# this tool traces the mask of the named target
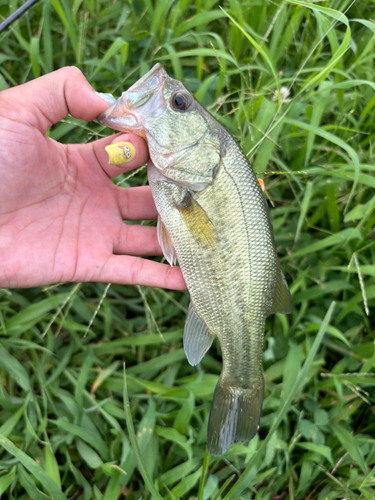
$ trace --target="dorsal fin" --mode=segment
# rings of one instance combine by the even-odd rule
[[[292,304],[290,292],[285,278],[283,272],[279,268],[277,279],[276,290],[273,304],[269,314],[274,313],[279,313],[288,314],[292,312]]]
[[[197,365],[210,347],[214,339],[214,335],[210,333],[206,326],[197,315],[192,302],[190,302],[184,332],[183,341],[185,353],[189,363],[193,366]]]

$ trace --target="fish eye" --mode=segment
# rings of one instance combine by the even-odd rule
[[[178,91],[171,95],[171,105],[174,110],[182,111],[186,111],[190,105],[191,101],[190,96]]]

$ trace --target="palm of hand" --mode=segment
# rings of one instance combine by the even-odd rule
[[[6,99],[0,108],[0,152],[2,159],[0,165],[0,287],[29,287],[69,281],[79,282],[90,281],[125,283],[134,283],[183,289],[184,285],[180,271],[155,262],[135,257],[135,255],[161,255],[155,228],[140,226],[130,226],[123,223],[123,219],[136,220],[155,218],[157,214],[148,187],[126,189],[115,186],[110,179],[121,172],[115,167],[109,167],[104,148],[113,138],[108,138],[85,145],[63,145],[47,137],[42,130],[47,128],[39,123],[48,121],[34,113],[32,104],[27,111],[23,102],[22,119],[19,119],[20,107],[15,111]],[[138,166],[147,159],[147,150],[143,144],[143,153],[139,155]]]
[[[93,151],[82,151],[86,156],[80,155],[79,146],[67,147],[52,141],[36,130],[28,127],[18,125],[18,131],[9,131],[8,141],[12,150],[7,152],[7,146],[2,139],[1,149],[5,160],[1,167],[0,199],[5,201],[0,208],[2,259],[7,270],[5,278],[11,286],[34,286],[48,282],[100,280],[100,273],[104,265],[103,258],[106,253],[109,258],[123,225],[116,197],[116,188],[98,164]],[[7,200],[7,194],[13,190],[17,186],[15,197]],[[27,143],[20,142],[20,137],[28,137]],[[33,147],[38,154],[33,154]]]

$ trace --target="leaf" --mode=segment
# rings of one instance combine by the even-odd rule
[[[115,373],[118,367],[120,361],[116,361],[103,370],[100,371],[93,384],[90,392],[93,394],[101,386],[104,381],[114,373]]]
[[[267,48],[258,44],[252,36],[238,23],[234,19],[226,10],[220,7],[220,8],[231,21],[241,32],[249,41],[260,54],[270,69],[274,78],[276,86],[279,92],[280,87],[279,78],[277,74],[276,68],[275,68],[270,55]]]
[[[235,66],[237,65],[236,62],[232,56],[226,52],[221,50],[215,50],[207,48],[201,48],[197,49],[192,49],[183,51],[179,51],[173,54],[169,54],[165,56],[160,56],[158,61],[165,60],[169,60],[175,58],[191,57],[202,56],[207,56],[215,58],[219,57],[229,61]]]
[[[90,447],[78,438],[77,443],[77,449],[79,453],[83,459],[87,464],[89,467],[95,469],[100,467],[103,463],[101,459],[97,453]]]
[[[273,120],[276,114],[277,110],[276,104],[270,100],[263,96],[260,107],[257,113],[254,121],[251,125],[251,133],[245,139],[243,146],[244,151],[246,155],[250,155],[250,159],[253,157],[257,149],[263,141],[269,127],[270,127]]]
[[[351,22],[358,22],[362,24],[367,27],[375,34],[375,25],[373,21],[372,20],[360,19],[351,19]]]
[[[103,500],[113,500],[118,498],[120,493],[120,484],[121,474],[119,471],[115,471],[110,478],[110,479],[106,487],[104,495]]]
[[[327,88],[330,85],[325,81],[321,83],[319,89],[320,93],[319,97],[315,100],[314,105],[312,110],[312,114],[311,118],[310,125],[314,127],[318,127],[322,117],[325,110],[326,112],[326,104],[329,97],[329,92]],[[306,166],[310,159],[315,139],[315,134],[313,131],[309,131],[306,145],[305,164]]]
[[[34,478],[29,474],[26,471],[21,464],[17,464],[17,470],[19,481],[28,494],[32,500],[49,500],[48,496],[37,488]]]
[[[328,325],[326,333],[338,339],[345,344],[351,349],[352,345],[351,344],[344,335],[339,329],[331,325]],[[318,331],[320,326],[320,323],[316,322],[318,323],[312,323],[303,331],[305,332],[309,332]],[[353,287],[346,287],[341,290],[350,289]],[[321,295],[324,293],[323,291]]]
[[[60,293],[31,305],[25,308],[11,317],[6,323],[6,330],[8,335],[20,335],[31,328],[37,323],[43,319],[45,319],[46,314],[50,311],[57,308],[58,306],[62,304],[69,295],[69,293]]]
[[[6,81],[2,75],[0,73],[0,91],[4,90],[8,88],[8,85]]]
[[[73,18],[67,13],[65,8],[61,4],[60,0],[50,0],[50,1],[54,8],[57,13],[61,19],[68,33],[70,41],[72,45],[76,57],[77,63],[79,58],[78,56],[79,52],[78,43],[78,39],[75,27],[73,22]]]
[[[188,20],[183,21],[180,25],[176,28],[174,34],[176,38],[180,36],[187,31],[198,26],[201,26],[202,24],[206,25],[213,21],[221,18],[226,17],[226,13],[221,11],[215,10],[209,11],[199,13],[194,16]]]
[[[155,371],[160,370],[173,363],[186,359],[184,349],[180,348],[166,354],[164,354],[143,363],[140,363],[129,368],[127,371],[132,374],[144,374],[151,371]]]
[[[161,496],[154,485],[148,472],[144,465],[141,454],[135,434],[128,395],[127,388],[125,365],[123,370],[124,376],[123,396],[126,421],[129,436],[136,459],[138,468],[147,487],[149,491],[154,498],[158,500],[162,500]]]
[[[61,480],[60,476],[59,467],[54,453],[51,446],[48,442],[45,447],[45,455],[46,469],[47,473],[51,479],[55,482],[57,486],[61,489]]]
[[[64,354],[56,369],[55,369],[51,375],[45,383],[45,386],[48,386],[62,374],[65,370],[71,358],[74,349],[74,345],[73,344],[69,344],[67,348],[63,350]]]
[[[176,498],[180,498],[193,488],[198,481],[201,475],[202,471],[202,467],[201,467],[194,473],[189,476],[185,477],[180,483],[171,490],[172,496],[173,494]]]
[[[30,47],[30,56],[32,69],[34,74],[35,78],[38,78],[40,75],[39,54],[39,38],[35,37],[34,36],[31,40]]]
[[[184,477],[186,477],[191,471],[195,469],[199,466],[200,462],[197,458],[191,459],[175,467],[170,469],[161,475],[158,479],[159,484],[167,486],[168,488],[172,485],[177,482]]]
[[[299,423],[298,428],[302,435],[305,439],[311,440],[315,432],[315,427],[313,423],[308,420],[302,419]]]
[[[341,148],[345,150],[351,158],[353,162],[355,173],[355,177],[353,186],[352,191],[356,187],[360,173],[360,163],[358,155],[356,151],[343,140],[331,133],[326,131],[321,128],[296,120],[284,117],[283,120],[287,124],[298,127],[313,133],[325,139]]]
[[[15,477],[16,471],[16,467],[13,467],[11,471],[7,474],[0,477],[0,497],[1,499],[4,492],[5,492],[12,483]]]
[[[42,34],[43,54],[43,60],[45,65],[48,72],[53,72],[53,52],[51,30],[51,2],[44,2],[43,7],[43,14],[42,12],[43,20]]]
[[[218,79],[218,75],[217,73],[213,73],[203,81],[201,85],[198,90],[194,93],[196,99],[200,102],[202,101],[214,81]]]
[[[317,426],[318,425],[322,425],[320,426],[327,425],[329,422],[329,418],[328,413],[324,410],[319,408],[314,411],[314,420]]]
[[[304,196],[301,206],[301,209],[298,221],[296,233],[295,238],[295,243],[299,240],[301,232],[302,227],[305,221],[305,218],[308,210],[310,206],[310,202],[313,190],[313,183],[309,181],[306,185],[305,189]]]
[[[345,215],[344,222],[346,223],[361,219],[366,216],[367,213],[373,213],[373,212],[375,208],[375,198],[369,200],[366,204],[359,204],[355,206],[352,210]]]
[[[156,37],[163,30],[166,16],[169,9],[173,2],[170,0],[159,0],[155,5],[154,11],[152,16],[152,20],[150,28],[151,33],[153,33]]]
[[[90,347],[85,357],[85,359],[78,376],[77,382],[75,388],[75,397],[76,401],[82,412],[83,407],[84,393],[85,387],[87,383],[89,375],[94,359],[93,349]],[[79,421],[75,423],[80,423]]]
[[[366,464],[363,455],[357,442],[355,437],[343,427],[338,424],[330,424],[334,434],[340,442],[343,447],[349,454],[353,460],[357,463],[366,476],[368,472]]]
[[[5,350],[0,343],[0,367],[2,367],[16,383],[26,391],[30,391],[31,385],[29,377],[26,371],[19,361],[11,355]]]
[[[304,442],[302,443],[298,443],[298,446],[308,451],[319,454],[323,456],[328,460],[331,465],[333,465],[333,461],[330,447],[323,445],[319,445],[312,443],[308,442]]]
[[[65,431],[72,434],[77,437],[89,444],[98,452],[104,461],[109,461],[109,450],[106,442],[92,431],[71,423],[62,419],[55,420],[50,422],[54,424]]]
[[[42,468],[40,465],[18,448],[8,439],[4,436],[0,434],[0,444],[4,449],[18,460],[25,468],[29,470],[34,477],[40,482],[48,493],[53,496],[55,500],[67,500],[65,496],[60,489],[56,484],[48,475]]]
[[[117,37],[113,42],[102,58],[97,65],[94,71],[93,75],[100,71],[107,62],[120,50],[122,51],[122,59],[126,61],[128,47],[129,43],[120,37]]]
[[[155,431],[158,436],[170,441],[174,442],[178,444],[184,449],[187,454],[189,459],[193,458],[192,457],[192,449],[190,443],[187,442],[187,437],[179,433],[176,429],[172,428],[156,426]]]
[[[362,239],[362,236],[359,230],[350,227],[341,231],[336,234],[329,236],[306,247],[292,254],[285,258],[289,259],[306,255],[325,249],[338,245],[342,246],[349,241],[353,239]]]
[[[341,22],[349,28],[349,21],[345,14],[337,10],[325,7],[322,7],[318,5],[305,2],[298,0],[287,0],[288,3],[291,3],[299,6],[308,8],[314,11],[314,10],[323,13],[336,20]]]
[[[194,412],[195,406],[195,401],[194,394],[189,390],[189,395],[181,407],[176,416],[173,426],[178,432],[182,434],[186,434],[188,430],[188,426],[191,418]]]
[[[162,344],[166,342],[170,342],[174,340],[181,340],[183,335],[183,330],[175,332],[171,332],[163,334],[164,340],[157,334],[149,334],[135,335],[130,337],[122,338],[111,341],[100,342],[96,344],[92,344],[91,348],[92,348],[97,355],[101,355],[110,353],[116,351],[116,353],[120,347],[125,347],[148,346]]]
[[[283,401],[287,398],[295,383],[296,377],[300,370],[301,366],[300,351],[298,345],[291,341],[284,367],[283,378],[283,385],[282,394],[280,402],[280,405],[282,405]]]

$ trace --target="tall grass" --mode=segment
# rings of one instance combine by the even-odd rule
[[[264,179],[278,250],[295,305],[291,316],[273,315],[267,319],[264,356],[265,400],[259,435],[248,444],[233,444],[222,458],[209,457],[205,451],[207,421],[213,390],[222,367],[217,342],[196,369],[188,365],[182,347],[183,326],[189,299],[187,294],[139,287],[93,284],[64,284],[43,289],[0,290],[0,494],[9,499],[65,499],[168,498],[294,500],[375,498],[374,336],[375,330],[375,163],[373,143],[375,139],[374,4],[369,0],[279,1],[197,0],[124,1],[92,0],[44,0],[0,37],[0,88],[17,85],[65,65],[77,65],[96,89],[118,95],[159,60],[170,74],[181,80],[232,134],[247,154],[256,173]],[[88,142],[110,132],[95,123],[86,124],[70,117],[50,129],[50,137],[63,142]],[[115,180],[125,187],[146,184],[145,169]],[[16,0],[0,6],[1,19],[16,9],[22,2]],[[127,366],[125,393],[122,362]]]

